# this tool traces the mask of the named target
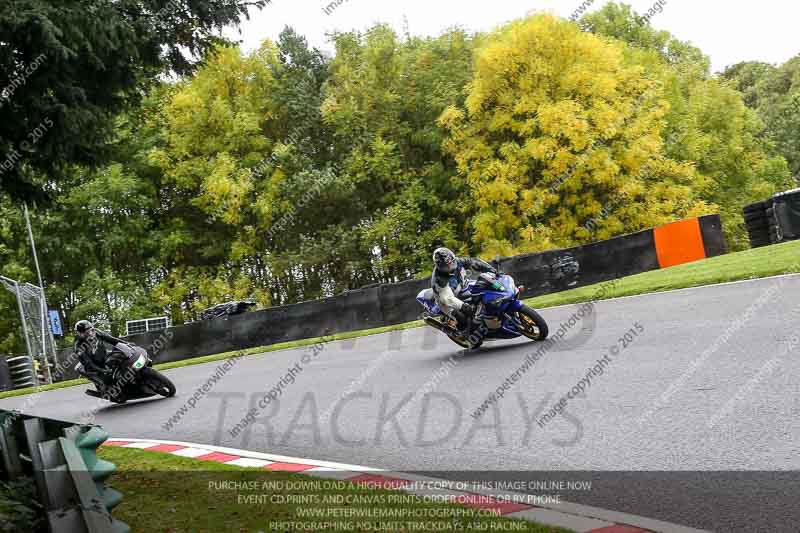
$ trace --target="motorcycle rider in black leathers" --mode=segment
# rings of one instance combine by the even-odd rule
[[[102,393],[101,388],[109,387],[112,383],[111,370],[106,365],[106,360],[111,351],[105,344],[113,346],[125,342],[102,331],[95,329],[92,323],[86,320],[81,320],[75,326],[75,342],[73,350],[79,361],[75,368],[77,373],[95,383],[98,388],[98,392]]]
[[[480,259],[467,257],[459,258],[449,248],[439,248],[432,254],[435,267],[432,277],[432,287],[437,304],[445,313],[455,318],[462,334],[468,334],[472,326],[472,322],[475,312],[475,308],[467,302],[460,300],[459,296],[466,287],[468,281],[466,270],[482,273],[490,273],[497,274],[497,270],[489,264]]]

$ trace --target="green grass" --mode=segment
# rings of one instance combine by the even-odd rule
[[[653,271],[616,280],[613,286],[607,283],[589,286],[530,299],[527,303],[539,309],[595,300],[637,295],[727,282],[761,278],[783,274],[800,272],[800,240],[786,243],[740,252],[666,269]],[[197,358],[155,366],[161,371],[193,365],[220,361],[237,355],[246,356],[313,345],[322,342],[331,342],[423,326],[421,320],[398,325],[338,334],[326,337],[300,340]],[[0,393],[0,399],[86,384],[86,380],[75,380],[44,387],[23,389]]]
[[[328,481],[308,476],[267,471],[188,459],[162,453],[103,446],[99,451],[100,458],[116,463],[118,470],[107,483],[124,494],[122,503],[112,511],[115,517],[131,526],[134,532],[181,532],[264,531],[285,531],[286,527],[279,529],[270,527],[270,521],[285,521],[308,525],[312,522],[353,522],[360,525],[347,531],[388,531],[373,527],[376,522],[396,521],[422,523],[433,521],[460,524],[465,532],[469,523],[480,523],[484,529],[471,529],[475,531],[517,531],[533,533],[568,533],[563,529],[553,528],[481,514],[463,507],[441,503],[423,502],[420,498],[397,491],[376,490],[348,483]],[[324,503],[295,501],[288,503],[269,501],[271,496],[312,496],[321,500],[323,496],[350,497],[367,496],[381,498],[381,502]],[[373,509],[404,511],[406,518],[345,518],[332,516],[331,509]],[[328,517],[314,519],[298,516],[298,510],[312,508],[329,513]],[[446,512],[446,518],[409,518],[411,512]],[[259,487],[254,490],[247,487],[226,490],[220,485],[224,481],[227,485],[257,482]],[[240,496],[267,495],[267,501],[255,503],[239,500]],[[298,531],[325,531],[320,528],[298,529]],[[457,510],[463,514],[457,518],[452,515]],[[264,487],[265,481],[272,484]]]

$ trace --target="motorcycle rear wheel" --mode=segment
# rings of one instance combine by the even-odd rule
[[[535,341],[542,341],[546,340],[549,334],[549,329],[547,324],[543,317],[535,310],[525,305],[516,313],[523,328],[520,332],[526,337]]]
[[[172,397],[176,394],[176,388],[169,378],[168,378],[153,368],[146,367],[141,370],[141,374],[149,387],[158,394],[167,398]]]

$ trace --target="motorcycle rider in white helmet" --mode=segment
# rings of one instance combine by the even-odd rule
[[[442,311],[456,319],[461,334],[469,334],[472,327],[472,320],[476,309],[467,302],[460,300],[459,296],[465,289],[468,281],[466,270],[482,273],[490,273],[497,274],[497,270],[488,263],[478,258],[462,257],[457,257],[453,251],[447,248],[437,248],[433,254],[434,270],[431,283],[436,302]]]

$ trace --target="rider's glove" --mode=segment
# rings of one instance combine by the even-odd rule
[[[475,308],[470,304],[465,302],[462,306],[461,310],[465,315],[469,316],[473,316],[475,312]]]

